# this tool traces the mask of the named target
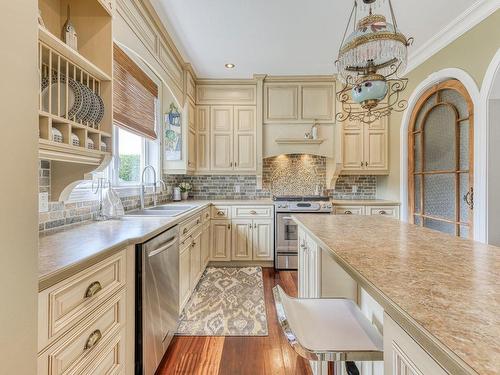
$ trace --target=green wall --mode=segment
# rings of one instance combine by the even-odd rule
[[[408,74],[409,81],[406,93],[407,99],[418,85],[432,73],[447,68],[459,68],[467,72],[474,80],[480,89],[486,71],[492,59],[500,46],[500,10],[497,11],[443,49],[431,57]],[[379,198],[399,200],[406,200],[406,197],[400,197],[400,163],[405,161],[400,161],[400,131],[403,113],[392,113],[390,121],[389,146],[389,158],[390,176],[379,177],[378,184],[378,194]]]

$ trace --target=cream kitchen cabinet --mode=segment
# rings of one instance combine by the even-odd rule
[[[134,290],[133,278],[134,272],[135,246],[130,246],[38,293],[38,375],[76,373],[133,373],[134,331],[134,312],[133,308]]]
[[[220,219],[218,220],[212,220],[211,225],[210,235],[211,239],[211,254],[210,259],[213,261],[231,261],[231,220]]]
[[[344,122],[342,126],[341,146],[342,161],[343,165],[342,174],[371,174],[384,175],[389,173],[388,160],[388,128],[387,119],[384,118],[371,124],[367,124],[359,122]]]
[[[273,221],[269,219],[232,219],[232,260],[235,261],[243,260],[266,261],[273,259]]]
[[[335,82],[325,82],[325,79],[308,82],[281,82],[272,78],[266,79],[264,86],[264,123],[298,123],[311,124],[316,121],[323,123],[335,123]]]
[[[197,234],[193,236],[193,239],[191,244],[190,255],[190,269],[189,273],[190,277],[190,289],[192,292],[195,288],[200,278],[203,271],[201,257],[201,229]]]
[[[200,241],[201,248],[200,253],[201,251],[201,260],[203,272],[207,265],[209,261],[210,257],[210,221],[205,222],[203,225]]]
[[[210,166],[212,171],[219,171],[223,172],[234,171],[256,171],[256,111],[255,106],[212,106],[210,109],[210,123],[211,143],[209,147],[211,151]]]
[[[191,253],[190,249],[191,245],[191,241],[186,241],[186,243],[181,243],[180,247],[179,260],[179,303],[181,312],[190,296],[190,271]]]
[[[197,163],[196,161],[197,157],[196,142],[196,111],[195,104],[190,100],[188,100],[188,129],[187,160],[187,171],[194,171],[196,167]]]
[[[321,293],[320,279],[321,271],[321,259],[320,248],[307,234],[302,228],[299,228],[298,235],[298,294],[299,298],[319,298]]]
[[[449,374],[416,342],[385,312],[384,317],[384,375],[445,375]]]
[[[399,219],[399,206],[387,205],[376,205],[378,206],[370,205],[334,205],[333,210],[334,215],[357,215],[380,216],[392,217],[398,219]]]
[[[196,109],[196,153],[196,160],[197,164],[196,169],[198,171],[206,171],[210,170],[210,154],[211,150],[210,143],[211,145],[210,136],[210,106],[198,106]]]

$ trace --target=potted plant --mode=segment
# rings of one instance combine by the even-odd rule
[[[179,187],[181,191],[181,194],[182,200],[187,200],[189,192],[192,188],[191,184],[187,182],[183,182],[179,184]]]

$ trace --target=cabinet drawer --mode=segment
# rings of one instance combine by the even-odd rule
[[[211,209],[211,215],[212,219],[230,219],[231,217],[231,207],[229,206],[212,206]]]
[[[192,233],[195,228],[200,225],[202,221],[201,218],[201,214],[191,216],[189,219],[180,224],[180,229],[179,229],[181,241]]]
[[[94,359],[90,360],[83,371],[84,374],[125,374],[125,360],[126,350],[125,331],[122,330],[106,344],[106,346],[98,356]]]
[[[202,211],[202,223],[205,223],[209,221],[210,219],[210,207],[208,207]]]
[[[232,208],[232,218],[272,218],[273,211],[273,207],[269,206],[259,206],[255,207],[249,206],[236,206]]]
[[[91,363],[95,364],[94,359],[106,352],[105,349],[112,338],[118,334],[125,326],[125,290],[110,299],[103,307],[99,309],[88,319],[76,327],[65,336],[64,340],[61,340],[41,354],[38,359],[38,375],[78,374],[76,373],[82,373],[82,368]]]
[[[94,311],[96,307],[105,301],[114,293],[125,285],[126,271],[126,251],[125,250],[105,260],[50,288],[39,293],[38,301],[39,311],[39,324],[38,350],[43,349],[51,341],[64,332],[72,328],[87,315]]]
[[[369,215],[376,215],[387,216],[397,218],[399,218],[399,207],[395,206],[370,206],[366,207],[366,214]]]
[[[365,207],[363,206],[334,206],[334,213],[337,215],[364,215],[365,213]]]

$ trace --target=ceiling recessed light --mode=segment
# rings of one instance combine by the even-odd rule
[[[225,66],[226,68],[231,69],[235,68],[235,64],[231,63],[226,63]]]

